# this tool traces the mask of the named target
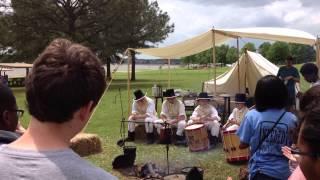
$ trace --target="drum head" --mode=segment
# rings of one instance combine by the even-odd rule
[[[236,133],[237,130],[232,130],[228,131],[227,130],[223,131],[223,134],[232,134]]]
[[[200,128],[204,126],[203,124],[195,124],[188,126],[184,129],[188,130],[192,130]]]

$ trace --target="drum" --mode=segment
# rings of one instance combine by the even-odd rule
[[[160,128],[159,143],[162,144],[171,144],[171,133],[172,135],[171,127],[162,127]]]
[[[203,124],[195,124],[188,126],[185,128],[185,132],[189,148],[190,151],[193,152],[207,150],[209,149],[209,142],[207,130]]]
[[[240,141],[239,137],[236,134],[236,130],[232,130],[230,131],[224,131],[223,134],[223,146],[227,162],[234,162],[245,161],[249,160],[249,148],[243,149],[239,149]]]

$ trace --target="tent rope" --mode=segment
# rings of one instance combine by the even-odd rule
[[[102,99],[105,95],[109,88],[115,76],[115,74],[119,68],[120,66],[124,61],[124,57],[122,56],[119,63],[117,63],[117,64],[111,73],[111,78],[109,82],[107,84],[102,96],[100,98],[96,106],[91,114],[91,115],[88,122],[86,126],[88,125],[91,119],[95,113],[97,108],[98,108],[100,104]],[[124,53],[125,56],[127,53],[127,49]],[[84,127],[83,130],[85,129]]]

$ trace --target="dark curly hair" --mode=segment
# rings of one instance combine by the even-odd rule
[[[104,92],[106,84],[100,61],[92,51],[88,48],[65,39],[56,39],[51,42],[35,61],[31,72],[27,78],[26,83],[26,95],[28,107],[30,114],[42,122],[49,122],[62,123],[71,119],[75,111],[76,111],[93,100],[95,106]]]

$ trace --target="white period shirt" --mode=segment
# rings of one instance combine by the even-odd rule
[[[166,100],[163,102],[162,107],[161,115],[165,115],[167,118],[171,119],[175,119],[179,116],[183,115],[187,115],[185,113],[185,107],[183,103],[179,100],[176,99],[173,104]]]
[[[197,117],[212,117],[212,118],[216,117],[219,122],[221,118],[220,118],[216,109],[216,108],[209,104],[208,104],[204,106],[202,106],[198,105],[195,109],[190,118],[191,119]]]
[[[243,107],[243,108],[239,110],[238,108],[234,108],[228,119],[231,120],[231,119],[235,119],[238,124],[240,124],[242,121],[245,115],[248,111],[249,109],[247,107]]]
[[[147,103],[142,106],[137,103],[137,101],[134,101],[132,107],[132,114],[138,114],[142,115],[147,114],[148,116],[155,117],[157,113],[156,112],[155,108],[155,104],[153,100],[150,98],[146,96]]]

